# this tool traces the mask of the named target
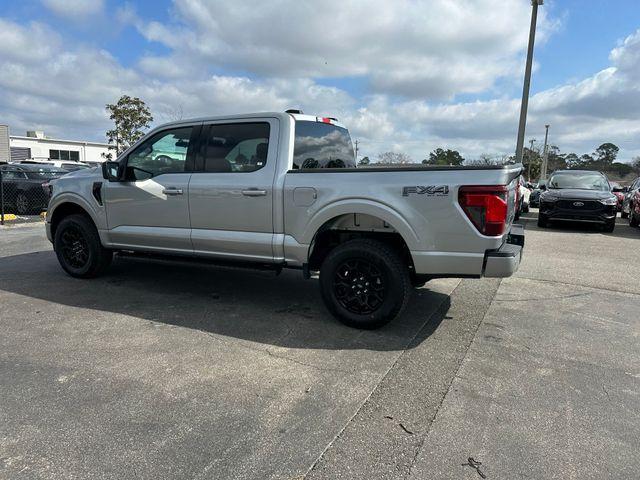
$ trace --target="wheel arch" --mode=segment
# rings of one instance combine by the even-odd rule
[[[91,219],[95,226],[96,222],[88,209],[76,202],[67,200],[56,205],[54,209],[48,213],[48,220],[51,225],[51,233],[53,238],[55,238],[55,233],[58,226],[63,219],[69,215],[78,214],[84,215]]]

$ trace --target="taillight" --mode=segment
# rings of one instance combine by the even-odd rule
[[[506,228],[508,212],[508,190],[506,186],[500,185],[496,186],[466,186],[460,187],[458,195],[458,201],[465,213],[480,233],[489,236],[498,236],[504,234]]]

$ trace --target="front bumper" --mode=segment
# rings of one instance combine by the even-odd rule
[[[615,219],[617,211],[617,205],[599,205],[594,208],[563,208],[554,203],[546,202],[542,202],[540,206],[540,214],[550,221],[571,221],[593,223],[606,223]],[[587,203],[596,203],[594,202],[584,202]]]
[[[511,230],[507,237],[507,241],[497,250],[490,250],[485,253],[483,268],[483,277],[499,278],[508,277],[514,274],[518,269],[522,256],[524,245],[524,227],[521,225],[513,224]]]

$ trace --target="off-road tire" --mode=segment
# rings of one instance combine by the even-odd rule
[[[88,216],[80,214],[75,214],[68,216],[61,220],[55,231],[54,248],[60,265],[70,276],[78,278],[91,278],[99,276],[109,267],[114,253],[102,246],[96,227]],[[73,255],[77,249],[83,252],[82,258],[87,257],[85,261],[79,260]],[[73,242],[69,241],[69,237],[77,239]]]
[[[323,301],[328,310],[341,322],[352,327],[362,329],[373,329],[383,326],[401,314],[408,302],[412,288],[408,267],[398,252],[390,246],[380,241],[368,239],[354,239],[340,245],[331,251],[323,261],[320,271],[320,288]],[[373,289],[380,298],[377,307],[371,311],[360,313],[352,309],[358,309],[359,305],[349,307],[345,306],[345,292],[352,294],[347,288],[355,287],[357,290],[360,283],[364,286],[364,281],[352,283],[356,279],[347,275],[352,271],[356,272],[368,269],[372,272],[371,276],[364,275],[365,280],[375,279],[384,291]],[[341,276],[342,271],[346,272],[347,276]],[[369,307],[369,301],[363,309]],[[347,266],[348,262],[353,267]]]

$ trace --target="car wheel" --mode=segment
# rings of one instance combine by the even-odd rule
[[[31,209],[29,198],[22,192],[17,193],[15,205],[16,207],[16,212],[20,215],[26,215],[30,213]]]
[[[408,268],[396,251],[382,242],[365,239],[357,239],[346,242],[332,250],[323,262],[320,272],[320,287],[323,300],[328,310],[343,323],[352,327],[364,329],[377,328],[387,323],[400,314],[408,302],[412,286]]]
[[[621,212],[621,218],[623,219],[627,219],[629,215],[628,213],[623,210],[625,209],[622,209]]]
[[[613,220],[609,221],[606,222],[603,228],[603,231],[606,232],[610,233],[614,231],[615,227],[615,217]]]
[[[634,211],[631,207],[630,209],[629,218],[629,225],[632,227],[638,227],[639,223]]]
[[[105,271],[112,261],[112,251],[105,249],[102,245],[96,228],[92,221],[85,215],[71,215],[64,218],[56,228],[54,242],[54,249],[60,264],[65,271],[73,277],[82,278],[93,278]]]
[[[524,203],[523,206],[522,210],[524,213],[528,213],[529,211],[529,205],[528,203]]]
[[[548,218],[540,213],[538,215],[538,219],[537,223],[538,227],[542,228],[546,228],[548,225]]]

